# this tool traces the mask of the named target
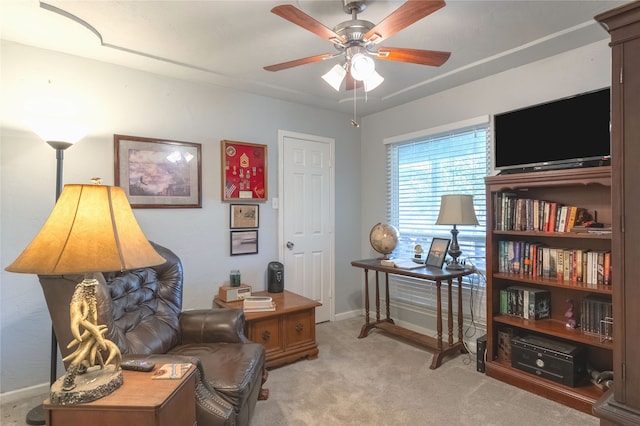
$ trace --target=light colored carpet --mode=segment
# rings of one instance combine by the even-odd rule
[[[310,361],[304,360],[272,370],[265,386],[271,390],[269,400],[258,402],[252,426],[301,425],[467,425],[471,426],[506,425],[532,426],[547,425],[599,425],[598,419],[488,377],[476,371],[475,356],[465,354],[445,359],[443,364],[436,370],[429,370],[432,356],[430,352],[374,329],[365,339],[356,338],[364,322],[364,316],[317,326],[317,338],[320,350],[318,359]]]
[[[475,356],[463,355],[447,358],[437,370],[429,370],[432,354],[407,342],[373,329],[365,339],[357,339],[364,317],[317,325],[317,338],[320,350],[319,358],[311,361],[305,360],[271,370],[269,378],[265,385],[270,391],[269,400],[258,402],[252,426],[367,426],[371,425],[390,426],[418,425],[521,426],[587,426],[600,424],[596,418],[490,378],[475,371]],[[26,412],[44,399],[45,395],[33,399],[2,404],[0,424],[4,426],[24,426]]]

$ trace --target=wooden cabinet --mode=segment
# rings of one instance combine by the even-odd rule
[[[301,358],[316,359],[319,351],[316,343],[315,326],[315,309],[320,303],[286,290],[281,293],[272,293],[262,292],[254,293],[255,296],[271,296],[276,306],[276,310],[271,312],[258,312],[246,313],[245,334],[251,341],[261,343],[266,349],[266,368],[274,367],[295,361]],[[242,309],[242,301],[223,302],[217,298],[214,301],[216,305],[229,308]]]
[[[611,166],[563,170],[556,170],[486,177],[487,203],[487,352],[486,373],[490,376],[588,413],[592,411],[592,404],[603,395],[602,389],[590,383],[576,387],[572,387],[514,368],[508,358],[498,356],[499,336],[520,335],[530,334],[586,348],[588,365],[599,371],[611,370],[613,363],[613,342],[598,336],[583,332],[581,327],[575,328],[567,327],[565,315],[570,304],[573,304],[575,316],[579,321],[582,302],[587,295],[595,295],[610,300],[613,293],[611,285],[590,284],[556,276],[546,278],[527,273],[523,268],[505,268],[500,252],[501,242],[539,243],[547,247],[606,252],[611,250],[611,234],[556,232],[547,232],[536,230],[502,230],[510,227],[500,226],[501,209],[497,202],[499,195],[514,198],[549,201],[570,206],[585,208],[592,214],[597,211],[597,221],[610,224],[612,219],[611,194]],[[512,286],[523,286],[550,291],[550,306],[551,318],[536,320],[501,313],[500,299],[501,291]]]
[[[640,321],[640,269],[637,264],[640,256],[640,169],[640,3],[635,1],[594,17],[610,33],[612,54],[612,114],[611,141],[612,145],[613,231],[613,266],[616,272],[613,277],[614,334],[621,337],[614,340],[614,383],[613,392],[608,392],[594,407],[595,414],[601,418],[601,424],[640,424],[640,341],[637,334]]]
[[[61,405],[51,404],[48,399],[44,403],[46,414],[46,425],[51,426],[86,425],[99,426],[127,425],[146,426],[196,426],[195,379],[195,368],[191,367],[187,373],[180,379],[152,380],[153,373],[129,371],[123,371],[123,382],[122,386],[110,394],[98,400],[82,404]]]

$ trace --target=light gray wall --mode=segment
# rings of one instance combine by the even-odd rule
[[[383,112],[364,117],[361,121],[362,138],[361,159],[362,168],[361,257],[373,257],[374,253],[368,240],[368,233],[372,225],[385,219],[386,199],[386,152],[383,139],[413,133],[439,126],[477,117],[508,111],[592,90],[610,86],[610,49],[605,41],[596,43],[457,87]],[[435,330],[432,315],[399,308],[392,314],[395,320],[415,329]],[[475,296],[476,302],[481,301],[476,306],[474,316],[483,324],[486,317],[483,290]],[[469,304],[465,298],[464,308],[468,315]],[[536,148],[522,146],[523,151]]]
[[[382,139],[482,115],[493,114],[609,85],[610,80],[610,50],[604,41],[478,81],[361,119],[360,133],[349,124],[348,116],[211,86],[204,86],[10,43],[2,43],[2,119],[0,159],[1,175],[0,257],[3,268],[17,256],[40,228],[54,204],[55,178],[55,156],[53,150],[19,122],[19,103],[31,87],[46,87],[46,80],[88,96],[92,117],[98,117],[89,135],[65,153],[65,183],[86,182],[89,177],[102,176],[105,184],[113,184],[113,133],[195,142],[203,144],[203,209],[141,209],[134,212],[148,238],[175,250],[185,263],[185,308],[208,307],[213,294],[233,266],[241,269],[246,277],[262,283],[265,265],[277,256],[277,214],[268,202],[261,206],[260,254],[231,259],[228,255],[228,206],[220,201],[219,141],[224,138],[269,145],[269,197],[277,196],[277,129],[336,138],[336,313],[345,315],[362,307],[361,272],[350,266],[350,260],[375,256],[367,238],[372,225],[385,219],[385,154]],[[34,276],[2,272],[0,284],[0,393],[47,382],[50,323],[40,288]],[[399,321],[424,326],[424,318],[398,311]]]
[[[173,250],[183,261],[185,274],[184,309],[210,307],[215,293],[233,268],[241,269],[244,281],[253,284],[255,290],[265,289],[265,272],[268,261],[277,260],[277,212],[268,201],[260,205],[259,254],[229,257],[229,206],[220,201],[220,140],[225,139],[269,145],[269,199],[278,196],[277,133],[279,129],[335,139],[336,153],[336,279],[335,310],[337,314],[359,310],[362,303],[360,284],[348,262],[360,249],[360,206],[358,197],[360,173],[360,133],[350,125],[350,118],[336,113],[217,87],[192,83],[3,41],[1,70],[2,116],[0,163],[1,216],[0,335],[0,393],[48,382],[51,325],[41,289],[35,276],[5,272],[4,268],[15,259],[31,240],[47,218],[54,204],[56,166],[55,151],[27,128],[24,122],[24,104],[32,95],[56,89],[84,99],[87,119],[92,119],[90,134],[64,153],[64,183],[88,183],[91,177],[102,176],[104,184],[114,184],[113,133],[202,143],[203,208],[199,209],[138,209],[134,211],[140,225],[148,238]]]

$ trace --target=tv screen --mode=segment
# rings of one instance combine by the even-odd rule
[[[494,115],[494,165],[496,169],[506,171],[523,171],[591,165],[610,156],[610,89],[606,88],[554,101],[504,113]]]

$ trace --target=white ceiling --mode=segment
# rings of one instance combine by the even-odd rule
[[[276,72],[264,71],[264,66],[325,53],[336,53],[335,48],[326,40],[271,13],[273,6],[291,3],[329,28],[352,17],[343,11],[341,0],[253,1],[228,0],[167,0],[91,1],[49,0],[45,3],[32,0],[0,0],[0,26],[3,39],[184,79],[233,88],[267,96],[349,113],[353,113],[353,91],[335,91],[320,78],[337,60],[318,62]],[[608,34],[592,17],[628,2],[611,0],[567,1],[469,1],[449,0],[446,6],[382,42],[380,47],[399,47],[452,52],[450,59],[440,68],[388,61],[376,61],[376,70],[385,77],[384,83],[365,97],[361,89],[357,93],[357,115],[367,115],[536,60],[607,38]],[[369,0],[367,8],[357,18],[377,24],[405,1]]]

